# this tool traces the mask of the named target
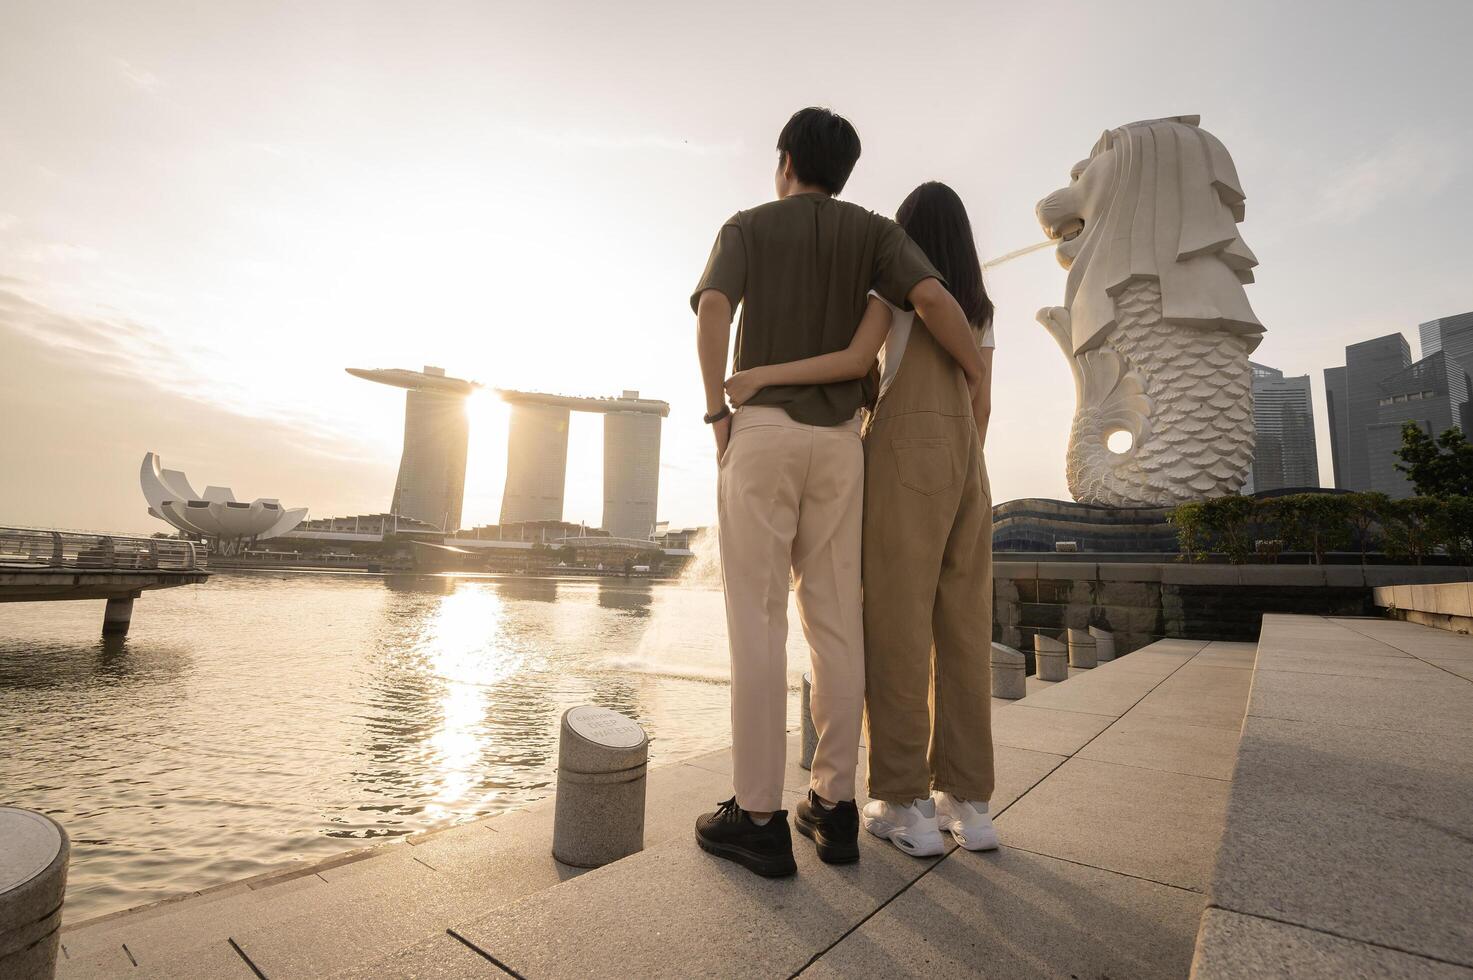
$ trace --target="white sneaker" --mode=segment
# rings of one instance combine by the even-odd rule
[[[873,835],[888,840],[905,853],[919,857],[937,856],[945,852],[945,842],[938,828],[935,804],[929,799],[917,799],[908,807],[877,800],[867,803],[863,809],[862,823],[867,831]]]
[[[938,790],[933,796],[939,829],[949,831],[959,846],[972,851],[992,850],[999,848],[999,840],[988,811],[988,804],[984,802],[979,804],[964,800]]]

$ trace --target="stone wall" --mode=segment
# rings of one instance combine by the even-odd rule
[[[1264,612],[1352,616],[1377,615],[1371,592],[1376,585],[1470,581],[1468,567],[1394,566],[1219,565],[1166,562],[1104,563],[1039,559],[1035,561],[997,561],[994,567],[993,640],[1021,649],[1028,657],[1031,674],[1033,636],[1041,632],[1055,637],[1062,629],[1097,626],[1115,633],[1117,652],[1123,654],[1164,638],[1179,638],[1256,641]]]

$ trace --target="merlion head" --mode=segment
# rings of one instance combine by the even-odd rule
[[[1248,303],[1243,285],[1253,281],[1252,269],[1258,262],[1237,231],[1244,214],[1244,198],[1232,160],[1221,142],[1198,126],[1199,116],[1183,116],[1132,123],[1104,132],[1086,160],[1073,166],[1069,185],[1046,196],[1037,206],[1037,215],[1047,234],[1058,241],[1057,258],[1069,273],[1065,292],[1066,335],[1058,338],[1074,356],[1097,346],[1117,320],[1115,298],[1131,279],[1146,278],[1159,281],[1164,324],[1248,335],[1250,352],[1264,330]]]

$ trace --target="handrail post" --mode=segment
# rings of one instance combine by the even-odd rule
[[[60,566],[64,564],[64,551],[63,538],[61,533],[57,531],[51,531],[53,542],[53,551],[50,563],[54,566]]]

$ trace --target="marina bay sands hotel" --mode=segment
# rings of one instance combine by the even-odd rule
[[[511,406],[507,474],[499,522],[560,521],[563,515],[570,412],[577,411],[604,415],[604,479],[603,529],[618,537],[645,540],[651,538],[656,520],[661,426],[670,409],[665,401],[640,398],[638,391],[625,391],[618,398],[590,398],[496,389],[496,394]],[[449,534],[461,526],[469,426],[464,401],[480,384],[446,376],[443,369],[428,366],[421,372],[402,369],[347,369],[348,373],[366,380],[407,389],[403,451],[390,512],[437,526]]]

